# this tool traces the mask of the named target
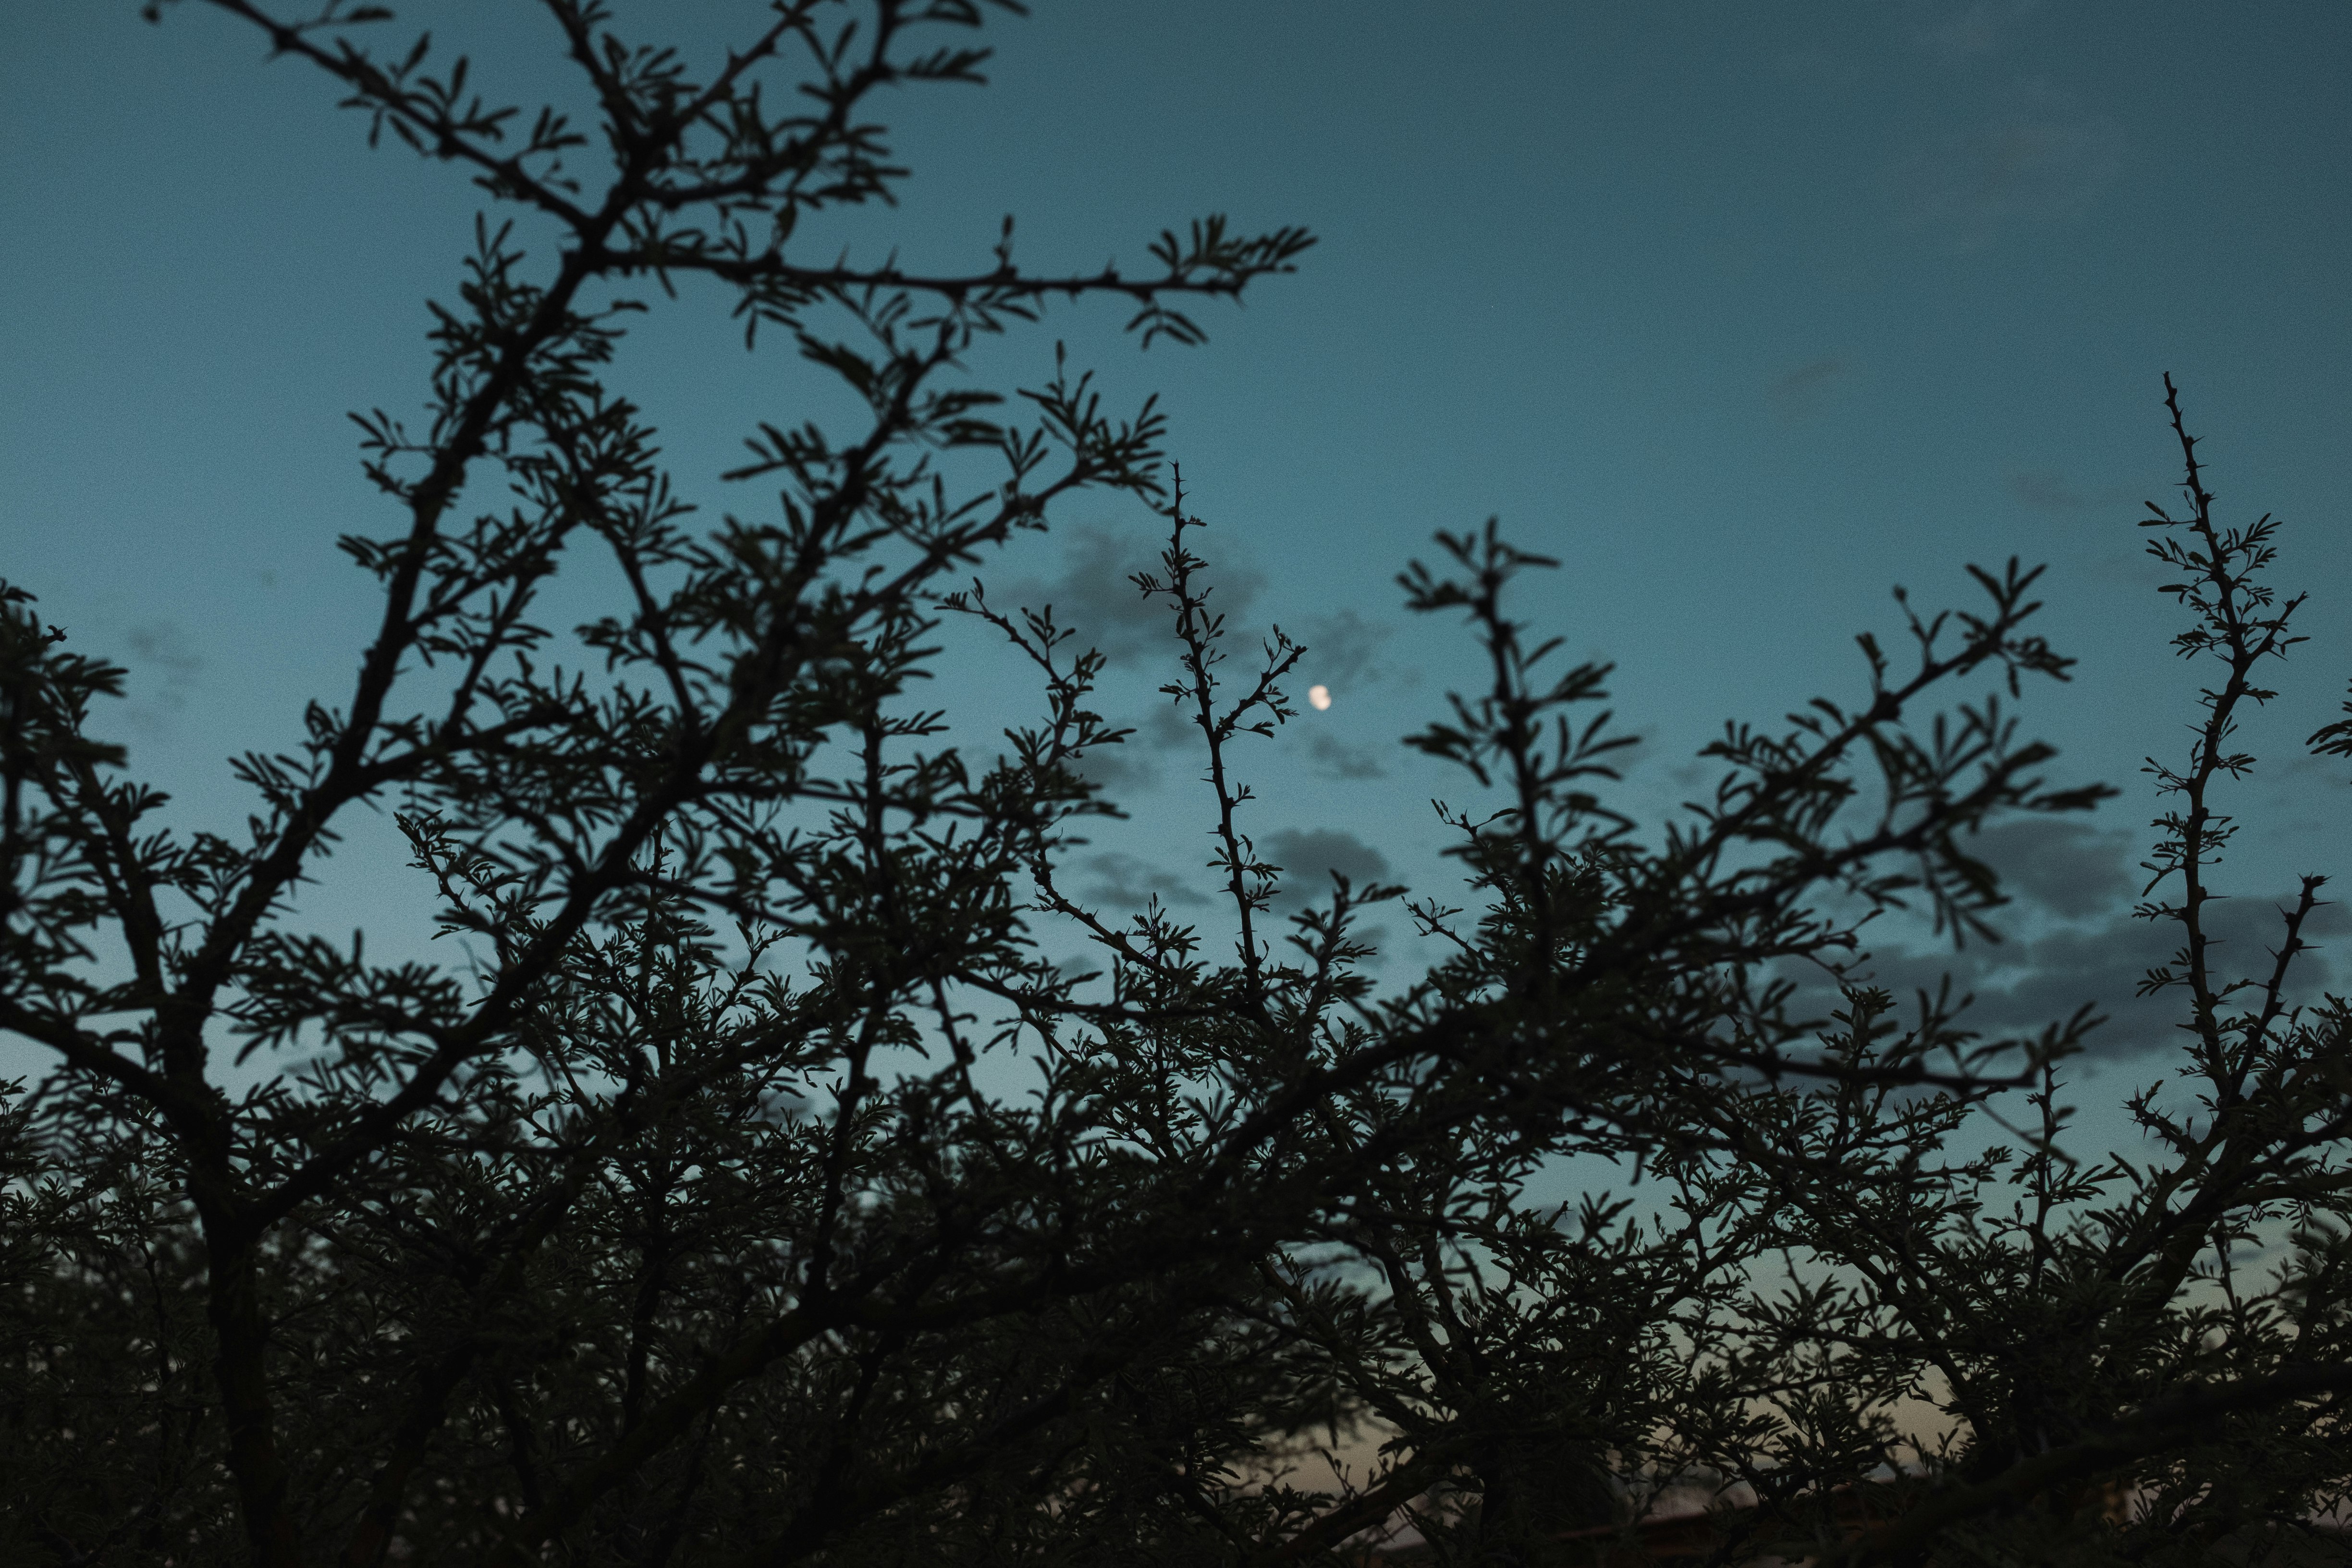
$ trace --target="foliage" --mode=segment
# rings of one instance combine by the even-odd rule
[[[2298,606],[2263,587],[2275,525],[2221,529],[2184,434],[2189,510],[2155,535],[2192,623],[2180,651],[2223,666],[2155,852],[2148,918],[2173,921],[2196,1114],[2151,1090],[2133,1102],[2160,1156],[2084,1168],[2060,1149],[2062,1066],[2095,1020],[1987,1042],[1936,997],[1906,1026],[1864,984],[1854,912],[1917,905],[1958,939],[1989,936],[2003,898],[1969,837],[2007,813],[2077,811],[2105,792],[2049,786],[2009,704],[2068,663],[2031,632],[2032,571],[1978,572],[1980,609],[1907,618],[1903,658],[1864,636],[1865,693],[1717,741],[1712,797],[1649,833],[1614,808],[1604,666],[1567,670],[1505,603],[1534,557],[1486,527],[1402,579],[1411,608],[1465,616],[1492,679],[1412,741],[1495,805],[1444,811],[1468,891],[1402,906],[1449,957],[1383,994],[1361,919],[1405,890],[1348,886],[1273,931],[1280,874],[1249,838],[1240,748],[1287,719],[1288,638],[1237,679],[1151,406],[1122,419],[1066,368],[1011,404],[962,371],[981,340],[1034,323],[1055,298],[1123,300],[1141,341],[1200,339],[1183,307],[1290,270],[1307,235],[1164,234],[1149,276],[1022,272],[1006,226],[988,268],[948,277],[798,260],[824,214],[889,196],[901,174],[863,106],[882,87],[980,79],[972,0],[787,1],[707,80],[582,0],[546,0],[600,123],[490,107],[425,48],[371,53],[360,7],[295,23],[213,0],[340,81],[379,134],[450,163],[562,242],[534,269],[509,226],[483,224],[457,304],[436,307],[428,417],[358,420],[392,531],[342,543],[382,588],[383,617],[342,705],[311,704],[299,745],[235,764],[258,805],[243,839],[176,831],[97,720],[123,672],[74,649],[21,588],[0,589],[0,1029],[54,1052],[56,1070],[6,1098],[0,1544],[24,1563],[1307,1562],[1409,1517],[1443,1561],[1544,1562],[1577,1527],[1628,1522],[1659,1489],[1711,1475],[1754,1496],[1724,1554],[1794,1547],[1836,1489],[1910,1462],[1909,1511],[1840,1552],[2181,1560],[2343,1503],[2347,1064],[2345,1004],[2293,1007],[2285,984],[2320,884],[2308,880],[2268,973],[2231,978],[2204,926],[2232,731]],[[1111,811],[1084,763],[1121,736],[1087,705],[1103,663],[1043,611],[1000,607],[963,575],[1088,489],[1158,506],[1169,545],[1137,587],[1169,612],[1175,703],[1198,731],[1229,927],[1090,906],[1064,885],[1073,836]],[[772,519],[691,527],[639,411],[603,382],[640,283],[699,276],[730,289],[748,338],[782,333],[866,412],[856,428],[763,425],[736,475],[783,487]],[[383,961],[304,929],[292,906],[353,810],[387,805],[466,963]],[[1037,672],[1041,716],[982,758],[916,697],[951,618],[1003,637]],[[1673,1195],[1656,1215],[1598,1194],[1554,1212],[1523,1199],[1538,1170],[1599,1158]],[[535,622],[559,562],[595,552],[622,595],[567,640]],[[2014,1152],[1946,1152],[2020,1087],[2042,1118]],[[1319,1484],[1296,1461],[1359,1431],[1389,1436],[1374,1470]],[[2091,1482],[2137,1489],[2130,1521],[2101,1523]],[[1834,1019],[1812,1018],[1806,973],[1845,983]],[[2284,1228],[2265,1284],[2238,1251]],[[1046,955],[1074,933],[1096,957],[1083,974]],[[796,55],[797,97],[762,85]]]

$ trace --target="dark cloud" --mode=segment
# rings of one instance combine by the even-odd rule
[[[2126,487],[2109,487],[2089,493],[2080,490],[2062,473],[2053,469],[2015,470],[2006,477],[2007,487],[2015,499],[2040,510],[2063,511],[2130,504],[2139,498],[2136,492]]]
[[[1050,605],[1057,625],[1074,629],[1114,664],[1131,664],[1174,656],[1173,615],[1164,596],[1143,595],[1130,579],[1137,572],[1162,575],[1159,557],[1164,542],[1139,531],[1083,523],[1067,531],[1063,570],[1049,581],[1031,579],[1012,584],[1009,595],[991,595],[1024,607],[1043,609]],[[1222,558],[1213,560],[1203,575],[1211,589],[1210,608],[1229,617],[1229,625],[1256,599],[1265,584],[1262,573]],[[1195,540],[1195,552],[1210,555]]]
[[[1349,608],[1330,615],[1308,617],[1300,639],[1307,650],[1297,668],[1296,684],[1321,683],[1342,694],[1386,675],[1375,663],[1380,648],[1393,633],[1393,626],[1367,619]]]
[[[1258,845],[1260,858],[1283,868],[1283,885],[1274,902],[1278,907],[1295,907],[1324,897],[1329,889],[1331,873],[1339,873],[1359,888],[1388,877],[1389,864],[1379,850],[1348,832],[1329,829],[1283,829],[1267,835]]]
[[[2003,106],[1973,126],[1936,138],[1899,156],[1891,170],[1902,222],[1913,229],[1939,236],[1958,251],[1981,249],[2015,223],[2073,216],[2088,208],[2118,176],[2126,140],[2118,121],[2084,108],[2053,87],[2036,82],[2015,90]]]
[[[1768,401],[1776,414],[1787,420],[1808,418],[1822,411],[1834,389],[1852,375],[1853,367],[1843,355],[1825,355],[1804,363],[1777,379],[1767,393]]]
[[[1199,906],[1209,902],[1205,895],[1171,872],[1132,855],[1106,851],[1090,857],[1084,862],[1087,879],[1080,889],[1084,896],[1098,902],[1127,909],[1140,910],[1155,894],[1165,906]]]
[[[1948,976],[1955,996],[1973,996],[1965,1022],[1982,1036],[2034,1035],[2052,1023],[2063,1023],[2087,1003],[2109,1019],[2089,1042],[2094,1054],[2114,1056],[2141,1053],[2168,1044],[2180,1010],[2171,1001],[2138,997],[2136,990],[2147,969],[2165,961],[2168,935],[2148,923],[2120,917],[2087,931],[2062,930],[2033,940],[1972,945],[1968,950],[1916,952],[1890,947],[1876,949],[1854,978],[1884,987],[1906,1003],[1918,991],[1933,994]]]
[[[1873,955],[1871,980],[1906,999],[1916,990],[1932,991],[1948,973],[1957,993],[1972,993],[1976,999],[1968,1016],[1970,1026],[1985,1035],[2032,1034],[2089,1004],[2108,1019],[2088,1041],[2093,1059],[2136,1056],[2179,1045],[2188,1013],[2187,992],[2178,985],[2145,997],[2137,992],[2147,971],[2168,963],[2182,942],[2177,922],[2144,921],[2121,913],[2092,926],[2054,930],[2032,938],[1952,952],[1883,951]],[[2268,976],[2284,926],[2280,907],[2268,900],[2229,900],[2209,907],[2212,962],[2222,979]],[[2318,949],[2297,957],[2288,992],[2291,1001],[2312,1001],[2344,972],[2334,960],[2331,940],[2352,927],[2339,909],[2315,910],[2304,933]]]
[[[1719,763],[1711,759],[1691,756],[1667,764],[1664,770],[1667,779],[1683,795],[1685,800],[1704,800],[1711,796],[1716,783],[1722,775],[1722,769]]]
[[[2323,756],[2304,752],[2264,763],[2263,768],[2275,784],[2294,783],[2307,789],[2314,781],[2334,784],[2342,780],[2347,763],[2344,759],[2332,755]],[[2284,805],[2289,797],[2282,797],[2273,804]]]
[[[1136,738],[1162,751],[1173,752],[1199,744],[1202,735],[1193,709],[1165,699],[1155,701],[1138,728]]]
[[[1123,792],[1140,792],[1156,787],[1160,772],[1150,755],[1138,747],[1123,744],[1094,748],[1084,755],[1075,771],[1115,796]]]
[[[2005,891],[2064,918],[2076,919],[2119,910],[2136,890],[2134,837],[2126,831],[2100,832],[2077,820],[2041,816],[2018,819],[1988,829],[1964,844],[1968,851],[2000,873]]]
[[[2138,990],[2149,970],[2168,964],[2182,942],[2177,921],[2138,920],[2129,912],[2144,883],[2136,837],[2061,819],[2030,818],[1990,829],[1967,846],[2000,873],[2013,901],[2011,940],[1965,948],[1907,948],[1890,941],[1876,948],[1853,978],[1885,987],[1906,1004],[1916,992],[1935,993],[1948,975],[1955,994],[1974,996],[1966,1022],[1983,1036],[2034,1035],[2088,1004],[2108,1019],[2087,1042],[2091,1060],[2125,1058],[2179,1046],[2188,1013],[2185,990],[2176,986],[2146,997]],[[2207,923],[2217,975],[2225,983],[2242,976],[2268,977],[2283,931],[2283,911],[2273,900],[2245,897],[2210,904]],[[2291,975],[2290,1000],[2309,1001],[2347,972],[2333,960],[2332,940],[2352,930],[2352,917],[2330,907],[2316,910],[2303,932],[2317,950],[2299,955]],[[1834,1003],[1827,989],[1809,977],[1802,1002],[1805,1012],[1823,1016]]]
[[[1372,747],[1350,744],[1326,730],[1311,730],[1306,733],[1305,747],[1312,769],[1323,777],[1345,780],[1359,780],[1386,776],[1378,753]]]
[[[144,666],[160,674],[160,681],[142,681],[132,687],[133,700],[127,714],[139,729],[152,733],[166,728],[172,717],[184,709],[205,663],[189,635],[173,621],[159,620],[133,626],[124,634],[133,663]]]
[[[173,622],[162,620],[131,626],[125,637],[134,658],[162,668],[167,680],[184,684],[190,683],[204,663],[185,631]]]

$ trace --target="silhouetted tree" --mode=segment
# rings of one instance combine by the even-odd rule
[[[599,5],[546,0],[599,123],[493,106],[416,48],[372,54],[359,7],[287,23],[242,0],[213,1],[341,82],[353,107],[562,237],[541,264],[486,223],[456,304],[436,308],[428,417],[360,419],[390,529],[342,543],[381,586],[382,617],[341,705],[311,704],[297,744],[234,764],[257,805],[244,837],[175,831],[98,720],[123,680],[0,585],[0,1029],[54,1053],[55,1070],[5,1098],[0,1544],[27,1563],[1286,1563],[1325,1558],[1402,1517],[1447,1561],[1546,1562],[1575,1526],[1628,1521],[1659,1487],[1706,1473],[1756,1494],[1725,1553],[1790,1546],[1833,1491],[1929,1447],[1889,1412],[1924,1392],[1951,1417],[1907,1514],[1843,1550],[2013,1555],[2035,1542],[2158,1558],[2342,1503],[2347,1070],[2343,1005],[2297,1011],[2283,988],[2318,884],[2309,883],[2267,979],[2225,981],[2201,924],[2230,729],[2293,612],[2260,588],[2273,525],[2221,531],[2190,465],[2191,513],[2158,540],[2196,621],[2182,647],[2228,665],[2157,852],[2183,950],[2200,1119],[2136,1102],[2172,1163],[2080,1168],[2058,1150],[2057,1076],[2092,1019],[1986,1042],[1936,1000],[1898,1027],[1886,994],[1853,984],[1825,1026],[1792,974],[1857,975],[1856,914],[1910,901],[1951,932],[1987,936],[2002,895],[1969,837],[2005,813],[2076,811],[2105,792],[2046,786],[1999,692],[1938,712],[1944,692],[2067,672],[2028,626],[2033,572],[1977,572],[1983,608],[1923,618],[1900,665],[1868,637],[1863,699],[1725,734],[1708,801],[1645,834],[1615,809],[1601,665],[1560,670],[1505,603],[1529,556],[1486,527],[1402,579],[1412,609],[1465,616],[1492,678],[1410,743],[1462,767],[1486,805],[1445,811],[1468,893],[1405,906],[1450,954],[1414,984],[1381,994],[1360,920],[1405,891],[1346,883],[1275,931],[1280,874],[1249,837],[1241,745],[1283,721],[1298,647],[1277,631],[1237,677],[1151,405],[1122,418],[1064,368],[1011,405],[961,368],[980,339],[1033,324],[1055,297],[1123,300],[1144,342],[1200,338],[1181,307],[1291,269],[1307,235],[1163,234],[1148,275],[1023,272],[1005,234],[969,275],[804,259],[833,209],[887,198],[900,174],[864,105],[881,87],[979,79],[978,3],[788,0],[713,75],[620,37]],[[1121,735],[1088,706],[1102,662],[1042,610],[996,605],[967,574],[1082,489],[1139,497],[1168,520],[1166,552],[1135,586],[1168,612],[1174,702],[1197,730],[1226,911],[1213,931],[1077,898],[1062,873],[1074,833],[1113,810],[1084,764]],[[865,411],[852,426],[779,417],[732,476],[782,487],[772,518],[694,527],[637,409],[603,383],[638,288],[686,274],[726,286],[750,336],[783,334]],[[388,806],[465,962],[385,961],[306,930],[291,905],[353,810]],[[954,616],[1031,661],[1039,716],[982,757],[914,697]],[[1599,1197],[1551,1213],[1521,1196],[1541,1164],[1601,1155],[1675,1194],[1662,1218]],[[2046,1114],[2020,1153],[1948,1161],[1944,1142],[2018,1085]],[[615,598],[567,639],[533,619],[560,561],[595,552]],[[1315,1485],[1284,1461],[1359,1430],[1391,1436],[1372,1473]],[[2289,1223],[2284,1273],[2249,1287],[2231,1245]],[[2089,1481],[2142,1489],[2137,1523],[2092,1528]],[[1808,1258],[1794,1294],[1767,1293],[1761,1266]],[[1047,956],[1075,936],[1094,970]]]

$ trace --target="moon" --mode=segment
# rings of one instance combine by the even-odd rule
[[[1330,707],[1332,699],[1328,688],[1320,683],[1309,687],[1307,694],[1309,704],[1318,711],[1327,710]]]

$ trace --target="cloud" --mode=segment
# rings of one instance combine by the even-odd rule
[[[1792,421],[1811,417],[1822,412],[1835,389],[1853,373],[1852,363],[1843,355],[1826,355],[1809,362],[1780,377],[1768,391],[1767,400],[1779,417]]]
[[[1853,61],[1817,43],[1781,49],[1768,57],[1767,64],[1773,75],[1801,87],[1815,88],[1842,85],[1856,79],[1861,74]]]
[[[2107,1020],[2087,1038],[2085,1060],[2092,1066],[2180,1047],[2188,993],[2175,985],[2148,997],[2137,994],[2147,971],[2168,963],[2183,940],[2177,921],[2137,920],[2130,911],[2145,882],[2137,837],[2064,819],[2028,818],[1990,828],[1965,846],[1999,871],[2012,903],[2002,924],[2011,940],[1960,950],[1882,942],[1856,969],[1853,979],[1886,988],[1906,1007],[1917,991],[1934,994],[1948,975],[1955,995],[1974,996],[1963,1022],[1984,1037],[2036,1035],[2088,1004]],[[2280,904],[2266,898],[2233,898],[2210,904],[2206,924],[2218,978],[2226,983],[2244,974],[2267,978],[2283,930]],[[2352,931],[2352,915],[2323,907],[2305,924],[2304,936],[2315,949],[2297,956],[2287,990],[2291,1001],[2309,1001],[2347,973],[2330,952],[2334,939]],[[1837,1001],[1816,974],[1800,975],[1801,1012],[1824,1017]]]
[[[2112,118],[2089,110],[2047,83],[2029,83],[2010,94],[2008,102],[1975,125],[1943,135],[1898,157],[1891,171],[1903,226],[1940,237],[1957,251],[1980,250],[2016,223],[2067,218],[2086,210],[2120,174],[2126,146],[2124,129]]]
[[[162,668],[168,682],[184,687],[203,667],[204,660],[194,650],[185,632],[176,624],[166,619],[133,626],[125,636],[134,657]]]
[[[1097,524],[1080,524],[1068,531],[1062,571],[1050,580],[1026,579],[1013,584],[1009,601],[1032,609],[1051,606],[1057,625],[1074,629],[1115,666],[1174,657],[1173,614],[1163,595],[1145,596],[1129,578],[1139,571],[1160,575],[1160,542],[1135,531]],[[1235,618],[1255,600],[1265,585],[1264,574],[1228,558],[1213,559],[1202,575],[1212,589],[1211,609],[1227,616],[1229,629],[1238,629]]]
[[[1909,7],[1912,42],[1948,63],[1956,64],[1998,53],[2012,26],[2037,8],[2038,0],[1974,0],[1963,5],[1916,1]]]
[[[1166,869],[1131,855],[1106,851],[1090,857],[1083,863],[1087,879],[1080,890],[1085,897],[1104,903],[1139,910],[1154,895],[1165,905],[1199,906],[1209,902],[1205,895]]]
[[[1082,757],[1074,771],[1115,797],[1122,792],[1140,792],[1157,787],[1159,770],[1152,759],[1139,749],[1122,744],[1091,749]]]
[[[1358,887],[1383,879],[1389,875],[1389,864],[1378,849],[1349,833],[1330,829],[1282,829],[1267,835],[1258,847],[1260,858],[1283,868],[1283,885],[1274,900],[1276,907],[1295,907],[1323,898],[1329,891],[1331,873],[1338,872]]]
[[[1307,618],[1300,640],[1307,650],[1297,669],[1304,679],[1327,685],[1342,693],[1386,677],[1386,672],[1375,663],[1380,648],[1393,633],[1393,626],[1363,617],[1352,609],[1342,609],[1331,615]]]
[[[1313,770],[1324,777],[1346,780],[1370,779],[1386,776],[1378,753],[1370,747],[1352,744],[1322,729],[1307,731],[1304,744]]]
[[[2096,580],[2140,591],[2151,591],[2172,580],[2173,574],[2148,556],[2144,550],[2111,548],[2092,554],[2084,564],[2088,574]]]
[[[2001,875],[2004,890],[2061,917],[2074,919],[2116,911],[2137,889],[2133,863],[2136,857],[2134,836],[2123,831],[2101,832],[2080,821],[2035,816],[1989,827],[1963,846]]]
[[[2026,940],[1953,952],[1877,952],[1869,965],[1871,981],[1906,1000],[1916,990],[1933,992],[1943,975],[1950,974],[1956,994],[1974,994],[1966,1022],[1984,1036],[2035,1034],[2089,1003],[2108,1019],[2086,1041],[2090,1060],[2118,1059],[2179,1047],[2189,1013],[2187,991],[2178,985],[2145,997],[2137,990],[2148,970],[2167,963],[2181,943],[2179,924],[2117,915],[2087,928],[2057,930]],[[2212,961],[2225,978],[2268,974],[2283,927],[2278,904],[2248,898],[2212,905],[2207,931],[2220,940]],[[2341,973],[2326,946],[2299,956],[2291,976],[2290,999],[2312,1000]],[[2317,910],[2305,930],[2307,942],[2342,934],[2352,921],[2333,909]]]
[[[2087,494],[2076,489],[2065,475],[2055,469],[2016,470],[2006,476],[2006,486],[2016,500],[2038,510],[2056,511],[2074,510],[2133,503],[2139,496],[2128,487],[2108,487]]]
[[[1202,735],[1197,721],[1197,709],[1162,698],[1155,700],[1137,730],[1137,738],[1163,752],[1173,752],[1201,743]]]
[[[2288,785],[2294,791],[2305,791],[2315,783],[2332,784],[2341,782],[2346,763],[2341,757],[2301,752],[2273,762],[2265,762],[2263,768],[2275,784]],[[2303,794],[2291,793],[2279,795],[2272,803],[2278,809],[2308,799]]]
[[[135,726],[152,734],[166,728],[171,717],[184,709],[205,663],[186,632],[174,622],[166,619],[133,625],[124,636],[133,659],[161,672],[161,682],[144,685],[127,712]]]

